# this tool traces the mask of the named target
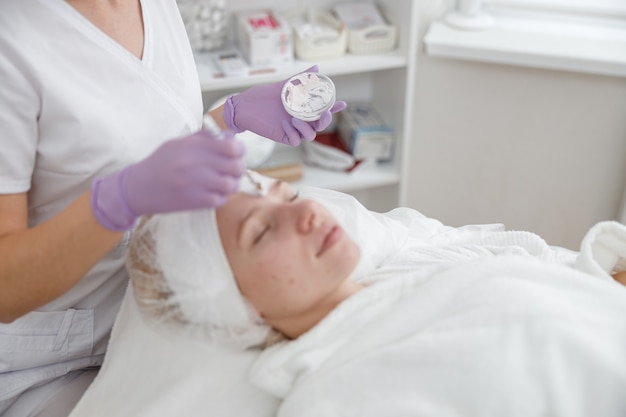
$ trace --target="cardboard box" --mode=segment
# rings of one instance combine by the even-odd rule
[[[237,39],[240,50],[252,68],[271,68],[293,62],[293,49],[291,29],[287,22],[279,15],[270,10],[243,11],[237,14]]]
[[[392,158],[393,152],[394,132],[392,128],[384,123],[371,105],[367,103],[357,104],[350,103],[347,108],[340,113],[340,119],[338,125],[338,129],[341,139],[345,146],[355,158],[382,161],[386,161]]]

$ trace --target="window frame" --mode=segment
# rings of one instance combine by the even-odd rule
[[[612,19],[626,19],[626,2],[623,0],[482,0],[487,9],[494,9],[524,12],[541,12],[545,13],[594,17],[600,17]]]

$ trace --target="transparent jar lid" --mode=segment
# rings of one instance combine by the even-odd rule
[[[335,104],[335,88],[334,84],[330,78],[322,74],[311,72],[304,72],[296,75],[287,80],[282,88],[281,97],[284,108],[291,115],[299,119],[306,121],[315,121],[319,119],[322,113],[330,109]]]

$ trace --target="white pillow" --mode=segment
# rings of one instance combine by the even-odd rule
[[[124,417],[220,416],[255,417],[274,416],[278,405],[278,400],[250,384],[247,376],[249,367],[260,352],[256,351],[234,352],[212,348],[190,340],[166,338],[145,323],[129,286],[113,329],[108,351],[102,369],[70,415],[70,417]]]

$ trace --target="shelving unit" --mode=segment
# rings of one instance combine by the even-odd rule
[[[378,0],[377,4],[398,27],[398,43],[396,49],[382,54],[362,55],[347,54],[336,59],[311,62],[296,60],[290,65],[283,66],[273,71],[240,78],[215,77],[216,72],[208,54],[197,54],[196,58],[204,102],[207,107],[220,98],[257,84],[282,80],[315,64],[319,65],[321,72],[331,77],[336,85],[338,99],[346,101],[370,101],[388,125],[393,126],[395,133],[394,156],[392,161],[384,163],[367,163],[349,173],[331,171],[309,166],[305,167],[304,176],[300,183],[334,189],[352,194],[371,210],[385,211],[404,204],[407,187],[407,170],[413,109],[413,96],[418,45],[417,32],[417,0]],[[228,2],[229,12],[235,13],[240,10],[270,8],[279,12],[296,7],[307,7],[311,2],[282,0],[235,0]],[[338,1],[324,0],[315,2],[314,7],[329,9]],[[298,148],[292,150],[294,157],[298,157]]]

